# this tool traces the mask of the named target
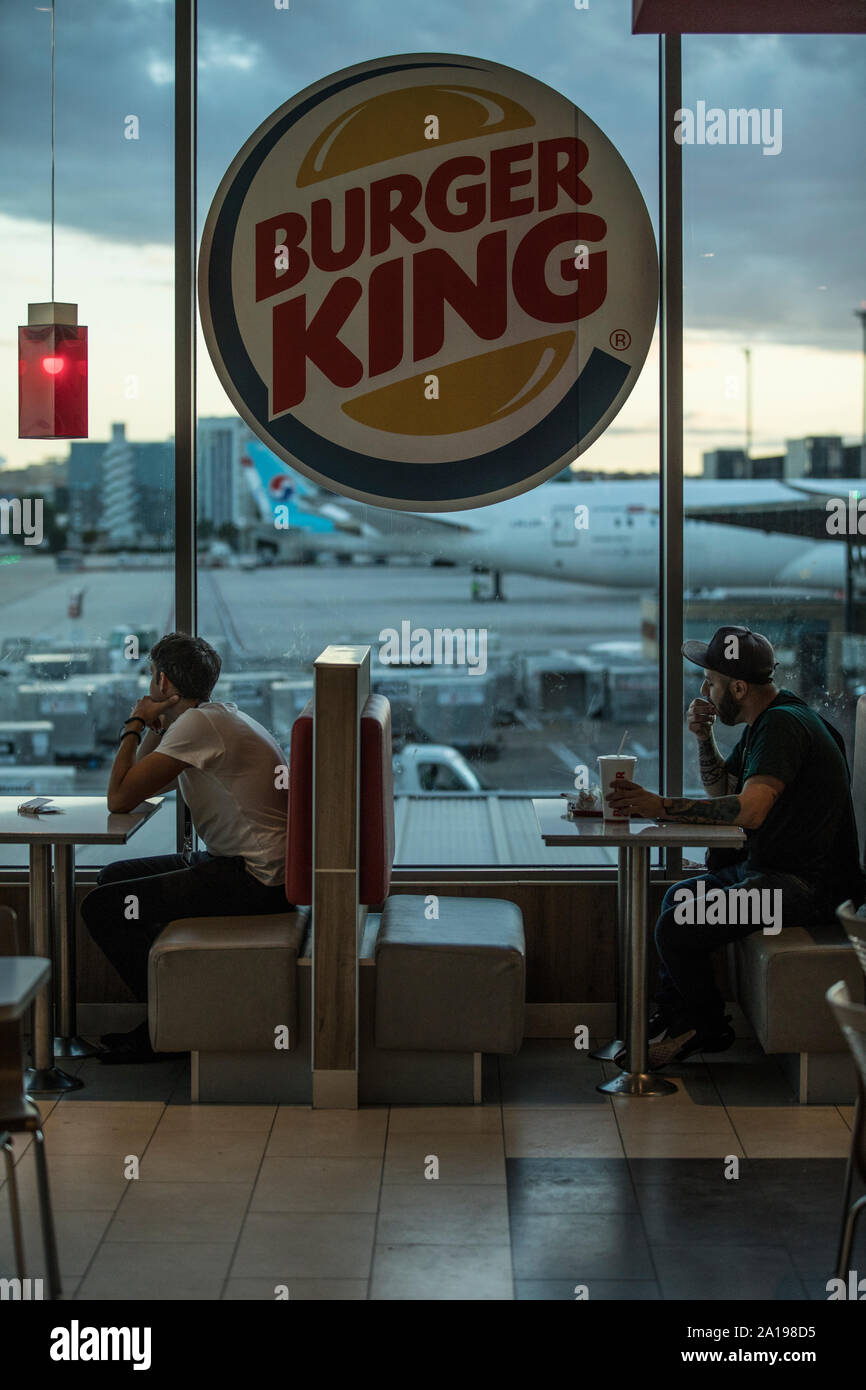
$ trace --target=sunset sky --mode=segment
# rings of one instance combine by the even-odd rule
[[[786,437],[828,433],[859,440],[862,405],[862,333],[853,311],[866,297],[862,231],[866,221],[866,65],[862,38],[751,36],[684,39],[684,106],[782,108],[783,144],[779,156],[763,157],[759,147],[685,147],[685,438],[687,471],[699,471],[702,450],[744,443],[744,346],[752,348],[755,452],[780,451]],[[112,421],[124,421],[132,440],[163,440],[173,432],[172,70],[173,6],[166,0],[58,0],[56,20],[56,299],[75,301],[90,334],[90,438],[108,439]],[[587,11],[558,0],[442,0],[434,6],[400,1],[291,0],[288,10],[230,0],[200,0],[198,221],[200,231],[217,184],[238,148],[268,114],[305,85],[344,66],[390,53],[436,51],[483,56],[523,70],[565,93],[605,131],[630,165],[657,227],[657,39],[630,34],[630,0],[592,0]],[[67,455],[67,443],[17,440],[17,326],[27,322],[27,302],[50,299],[49,12],[21,0],[5,0],[0,17],[2,162],[0,248],[5,271],[0,286],[0,455],[10,467]],[[632,395],[606,434],[580,458],[584,468],[653,470],[658,458],[658,338]],[[232,414],[199,333],[198,409],[201,416]],[[141,139],[123,139],[124,116],[139,116]]]

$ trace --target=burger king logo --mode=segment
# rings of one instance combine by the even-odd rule
[[[591,119],[553,89],[513,69],[467,56],[422,54],[390,57],[352,67],[318,82],[275,111],[246,142],[224,176],[208,214],[200,254],[199,295],[205,339],[220,380],[242,418],[278,456],[327,489],[382,507],[429,511],[476,507],[526,491],[552,476],[599,437],[626,400],[647,355],[656,317],[659,268],[650,218],[636,183],[617,150]]]

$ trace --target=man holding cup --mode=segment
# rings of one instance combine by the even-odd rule
[[[663,798],[620,776],[605,799],[613,810],[643,818],[712,825],[739,825],[747,831],[746,848],[734,862],[674,885],[666,894],[654,934],[661,963],[659,986],[649,1021],[649,1068],[654,1069],[697,1052],[722,1052],[735,1041],[712,968],[712,950],[758,930],[777,931],[784,925],[807,925],[818,919],[832,920],[835,905],[849,897],[861,902],[865,890],[842,736],[796,694],[774,683],[775,659],[770,641],[744,627],[724,626],[706,643],[688,640],[681,649],[686,659],[704,669],[700,696],[689,704],[686,726],[698,741],[700,774],[707,799]],[[732,754],[723,759],[712,731],[717,717],[724,725],[747,725]]]

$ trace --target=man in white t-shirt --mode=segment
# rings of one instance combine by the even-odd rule
[[[206,851],[125,861],[108,865],[100,873],[97,887],[83,900],[82,915],[90,933],[139,1001],[146,1001],[148,955],[153,941],[168,922],[183,917],[244,914],[274,914],[289,910],[284,891],[288,796],[284,753],[266,729],[232,705],[209,699],[221,669],[221,658],[206,641],[174,632],[160,639],[150,653],[152,675],[149,695],[138,701],[125,724],[110,775],[107,798],[110,812],[128,812],[148,797],[171,789],[177,783]],[[147,1021],[130,1033],[104,1035],[103,1062],[151,1061],[171,1055],[152,1051]]]

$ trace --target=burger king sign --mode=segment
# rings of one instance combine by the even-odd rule
[[[247,141],[224,176],[207,217],[199,264],[200,305],[207,346],[222,384],[242,417],[275,454],[329,490],[383,507],[430,511],[476,507],[521,493],[544,481],[586,449],[609,425],[631,391],[649,348],[658,302],[658,267],[651,221],[637,185],[620,155],[595,123],[554,90],[520,72],[478,58],[425,54],[388,57],[346,69],[306,89],[272,114]]]

